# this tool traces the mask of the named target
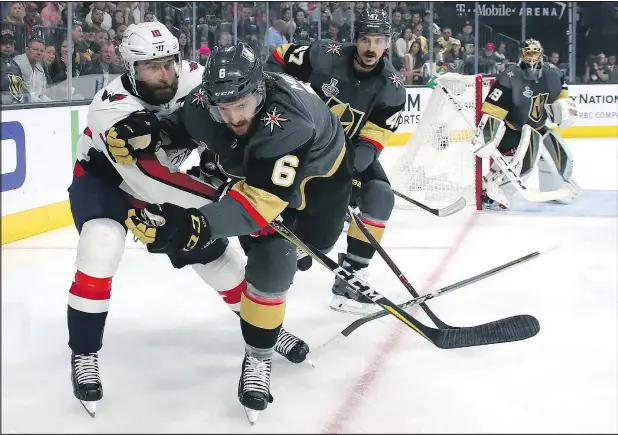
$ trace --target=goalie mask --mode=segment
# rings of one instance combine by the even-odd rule
[[[543,57],[544,50],[539,41],[532,39],[527,39],[522,44],[519,61],[518,64],[522,70],[522,79],[535,81],[540,79],[542,75]]]

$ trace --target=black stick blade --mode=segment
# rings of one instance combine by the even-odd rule
[[[524,340],[536,336],[540,330],[540,325],[537,319],[530,315],[518,315],[471,327],[464,327],[456,329],[434,329],[429,332],[429,337],[437,347],[444,349],[453,349],[467,347],[487,345]]]

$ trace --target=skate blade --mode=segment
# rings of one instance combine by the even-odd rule
[[[84,401],[80,400],[80,402],[88,414],[93,418],[95,418],[96,412],[96,401]]]
[[[256,422],[258,418],[259,414],[260,411],[255,410],[245,407],[244,406],[245,413],[248,420],[251,426],[253,426]]]

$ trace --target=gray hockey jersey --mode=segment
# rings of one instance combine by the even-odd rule
[[[542,76],[538,81],[526,80],[522,77],[520,67],[516,65],[511,66],[499,74],[482,106],[482,111],[504,121],[511,130],[519,130],[526,124],[536,129],[542,128],[547,118],[545,104],[550,104],[561,98],[568,98],[568,87],[559,70],[550,64],[545,63],[542,68]]]
[[[266,100],[260,113],[255,117],[248,133],[241,137],[236,137],[227,126],[212,119],[206,106],[204,90],[199,86],[189,94],[197,97],[185,102],[182,111],[182,120],[187,131],[194,141],[214,152],[219,169],[229,177],[238,180],[219,202],[200,208],[210,224],[213,238],[248,234],[266,226],[278,216],[285,208],[304,209],[307,203],[319,199],[305,197],[305,186],[310,179],[316,177],[328,177],[334,174],[342,162],[346,152],[344,131],[337,118],[319,98],[290,76],[266,73]]]

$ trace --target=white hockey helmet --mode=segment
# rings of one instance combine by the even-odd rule
[[[135,89],[135,63],[138,61],[148,60],[172,56],[176,57],[177,69],[180,65],[180,53],[178,40],[161,22],[145,22],[138,24],[132,24],[128,26],[123,35],[122,41],[119,47],[119,51],[123,59],[123,62],[128,72],[132,84]]]

